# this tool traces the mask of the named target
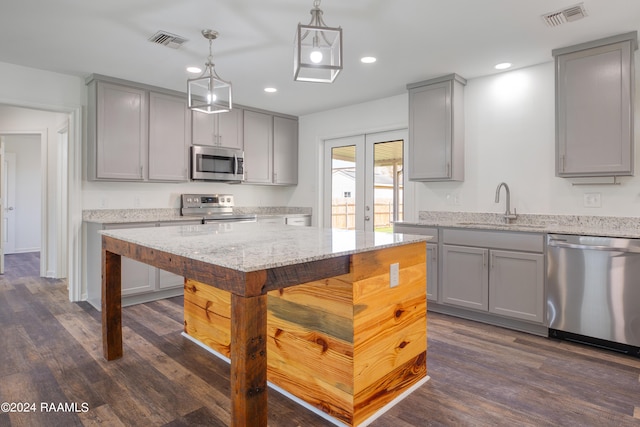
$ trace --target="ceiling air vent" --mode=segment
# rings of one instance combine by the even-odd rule
[[[177,49],[188,40],[180,36],[163,31],[159,31],[147,40],[153,43],[163,45],[175,49]]]
[[[554,27],[558,26],[567,22],[572,22],[583,18],[587,16],[587,13],[582,2],[576,5],[560,10],[543,15],[542,17],[546,24],[550,27]]]

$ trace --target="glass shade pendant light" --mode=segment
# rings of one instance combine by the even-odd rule
[[[294,45],[294,80],[298,81],[319,82],[332,83],[342,68],[342,27],[333,28],[327,27],[322,17],[323,13],[320,7],[320,0],[314,0],[313,7],[310,12],[312,17],[308,25],[298,24]]]
[[[209,114],[216,113],[227,112],[232,109],[232,98],[231,83],[220,78],[214,70],[212,51],[212,42],[219,34],[215,31],[207,29],[202,31],[202,35],[209,40],[209,55],[205,64],[205,69],[199,77],[187,80],[188,106],[189,109]]]

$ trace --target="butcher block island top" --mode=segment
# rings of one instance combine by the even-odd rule
[[[339,424],[356,426],[367,423],[427,380],[426,355],[426,236],[366,232],[254,223],[220,223],[212,224],[102,231],[102,315],[104,356],[108,361],[122,357],[121,285],[121,255],[185,276],[185,334],[217,353],[229,358],[231,365],[231,425],[236,426],[267,426],[267,382]]]

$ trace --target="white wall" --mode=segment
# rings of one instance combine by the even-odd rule
[[[40,251],[41,239],[41,142],[40,135],[26,134],[28,135],[9,135],[5,137],[5,153],[16,153],[15,186],[15,221],[13,225],[15,232],[15,253]]]
[[[519,213],[640,216],[640,148],[636,149],[636,177],[620,178],[622,185],[601,185],[573,186],[569,180],[555,177],[555,130],[554,71],[553,62],[469,80],[465,89],[465,182],[417,183],[406,191],[407,197],[414,197],[416,212],[406,212],[414,216],[419,210],[485,212],[504,212],[504,193],[499,204],[494,203],[495,191],[498,184],[504,180],[511,187],[512,205]],[[289,200],[292,205],[312,206],[315,214],[321,205],[322,141],[327,138],[374,131],[400,125],[408,126],[408,98],[406,94],[372,102],[300,117],[300,183]],[[602,206],[598,208],[583,207],[584,193],[601,193]],[[640,90],[636,84],[635,147],[640,139]],[[636,55],[636,81],[640,83],[640,55]]]
[[[180,183],[124,183],[83,181],[82,188],[83,209],[120,209],[143,208],[180,208],[180,195],[184,193],[228,193],[234,195],[235,205],[241,207],[274,206],[287,206],[290,193],[294,190],[288,187],[260,186],[242,184],[236,185],[221,183],[202,183],[198,182]]]

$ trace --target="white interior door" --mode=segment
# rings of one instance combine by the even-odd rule
[[[2,200],[3,211],[2,226],[2,237],[3,255],[15,253],[15,232],[16,228],[15,224],[16,206],[15,200],[16,186],[15,171],[16,173],[16,153],[4,153],[2,161]]]
[[[325,168],[324,199],[324,226],[330,228],[391,232],[393,221],[403,219],[405,177],[403,165],[407,142],[407,130],[399,130],[325,140],[324,159]]]

